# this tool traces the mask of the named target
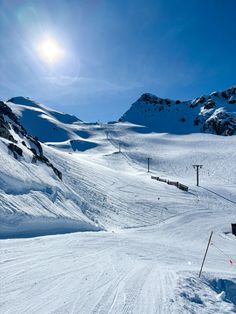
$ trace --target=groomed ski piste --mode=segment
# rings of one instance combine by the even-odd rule
[[[231,232],[231,223],[236,223],[236,138],[199,133],[180,135],[151,132],[143,126],[128,123],[92,124],[76,121],[68,130],[65,121],[56,127],[63,127],[69,136],[61,142],[46,141],[42,146],[45,155],[56,165],[63,175],[62,182],[46,166],[39,167],[23,160],[16,160],[10,156],[1,141],[1,236],[0,313],[55,313],[77,313],[81,314],[96,313],[208,313],[236,313],[236,238]],[[173,186],[151,179],[151,175],[181,182],[189,187],[189,192],[182,191]],[[197,277],[211,231],[213,235],[201,278]],[[200,171],[200,186],[196,187],[196,173],[193,164],[202,164]],[[147,157],[151,158],[150,173],[147,172]]]

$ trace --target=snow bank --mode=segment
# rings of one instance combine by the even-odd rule
[[[213,274],[207,275],[201,280],[194,274],[181,273],[179,280],[177,284],[176,292],[177,296],[175,301],[184,308],[187,313],[234,313],[236,309],[236,278],[219,278],[217,274]]]
[[[0,239],[15,238],[27,238],[39,236],[43,236],[57,234],[62,234],[76,232],[95,231],[99,231],[102,229],[89,222],[57,217],[53,218],[43,216],[39,217],[24,215],[16,215],[12,214],[6,219],[1,219],[0,232]]]

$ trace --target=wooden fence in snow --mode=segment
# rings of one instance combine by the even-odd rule
[[[184,191],[188,191],[188,186],[187,186],[176,181],[171,181],[167,179],[159,178],[161,177],[151,176],[151,179],[154,179],[161,182],[164,182],[170,185],[173,185],[180,189]]]

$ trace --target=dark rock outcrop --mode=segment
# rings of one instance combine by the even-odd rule
[[[32,159],[32,163],[37,163],[37,161],[39,161],[45,164],[49,167],[52,168],[52,169],[57,176],[62,180],[62,173],[55,167],[54,166],[46,157],[42,155],[40,156],[36,154],[35,153]]]
[[[206,132],[214,133],[218,135],[224,135],[228,136],[236,134],[236,119],[235,119],[230,115],[222,110],[217,110],[213,116],[206,120],[203,127],[203,131]]]
[[[8,146],[9,150],[12,152],[15,159],[18,159],[18,156],[22,156],[21,157],[23,156],[23,152],[21,148],[16,145],[12,143],[9,143]]]

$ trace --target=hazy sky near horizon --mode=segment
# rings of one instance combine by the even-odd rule
[[[105,121],[118,119],[142,93],[149,92],[161,97],[177,99],[190,99],[205,93],[226,88],[236,84],[236,0],[103,0],[41,0],[35,1],[13,0],[0,0],[0,98],[4,100],[17,95],[27,96],[58,110],[77,115],[81,120],[92,121],[100,120]],[[39,46],[47,37],[53,38],[63,52],[63,56],[52,62],[48,62],[40,55]]]

